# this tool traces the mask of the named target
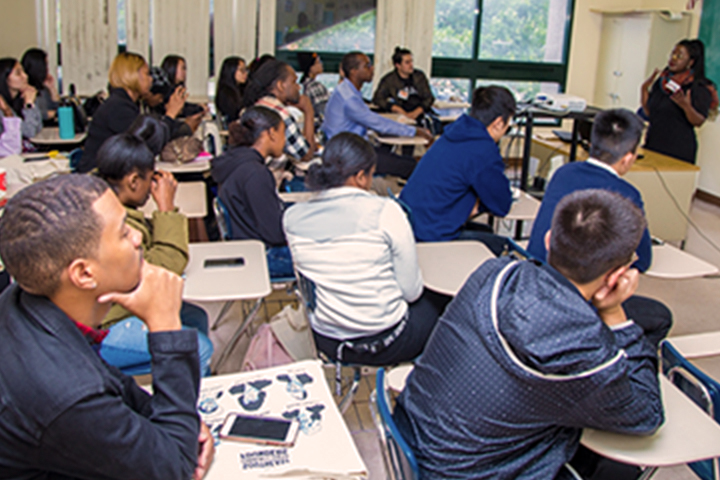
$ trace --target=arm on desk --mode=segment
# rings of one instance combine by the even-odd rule
[[[392,120],[383,117],[369,110],[369,109],[359,97],[346,97],[345,114],[354,122],[361,125],[367,129],[374,130],[380,134],[411,137],[416,135],[416,131],[415,127],[401,124]]]
[[[502,161],[494,161],[484,168],[477,168],[484,164],[479,162],[477,157],[469,159],[472,165],[469,167],[475,170],[472,176],[472,187],[481,204],[486,210],[499,217],[505,217],[510,210],[512,203],[512,194],[509,181],[504,172],[504,165]]]
[[[631,322],[612,330],[618,347],[624,350],[625,355],[594,374],[595,393],[588,395],[569,414],[569,425],[578,428],[591,428],[619,433],[639,435],[649,435],[655,432],[664,421],[664,416],[656,367],[657,357],[650,343],[645,339],[641,328]]]

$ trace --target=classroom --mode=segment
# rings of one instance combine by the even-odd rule
[[[5,340],[0,348],[0,478],[299,478],[438,479],[443,478],[720,479],[720,335],[715,318],[720,305],[715,283],[720,279],[720,125],[717,120],[720,68],[719,0],[0,0],[0,308]]]

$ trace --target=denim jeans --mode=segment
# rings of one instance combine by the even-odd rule
[[[294,278],[294,273],[292,259],[289,248],[286,245],[281,247],[272,247],[267,249],[266,255],[270,279],[275,280],[289,278]]]
[[[108,334],[101,344],[100,355],[108,364],[115,366],[127,375],[138,375],[151,373],[151,356],[148,349],[147,335],[148,331],[146,325],[137,317],[131,316],[111,326]],[[203,376],[210,375],[210,363],[213,351],[213,346],[207,335],[207,316],[203,310],[193,305],[184,302],[181,311],[181,318],[183,325],[183,329],[198,329],[198,350],[200,362],[200,371]],[[200,331],[204,324],[204,332]]]

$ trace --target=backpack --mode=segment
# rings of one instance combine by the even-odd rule
[[[293,363],[301,360],[317,358],[317,354],[311,330],[303,312],[294,309],[291,305],[287,305],[283,310],[274,316],[270,323],[263,323],[251,340],[242,363],[241,371],[255,370]]]

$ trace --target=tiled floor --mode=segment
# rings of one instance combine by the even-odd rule
[[[678,335],[717,330],[720,326],[717,312],[720,312],[719,278],[708,278],[685,280],[660,280],[642,276],[638,293],[660,299],[670,307],[674,314],[675,322],[671,335]],[[369,471],[371,480],[382,480],[387,479],[369,407],[369,395],[373,388],[374,378],[372,374],[363,377],[359,391],[344,417]],[[694,201],[690,217],[713,242],[720,245],[720,208],[702,202]],[[690,227],[685,250],[720,267],[720,250],[713,247]],[[218,351],[237,326],[240,310],[236,305],[216,330],[210,333]],[[660,469],[653,478],[660,480],[688,480],[697,478],[686,466]],[[242,339],[222,371],[238,371],[242,360],[239,353],[248,342],[248,337]],[[720,378],[720,358],[700,361],[699,365],[715,377]],[[204,305],[209,312],[212,324],[221,305]],[[275,291],[270,300],[292,300],[284,291]],[[276,303],[269,302],[267,311],[262,314],[270,316],[280,308]],[[334,370],[329,369],[327,375],[330,386],[334,391]]]

